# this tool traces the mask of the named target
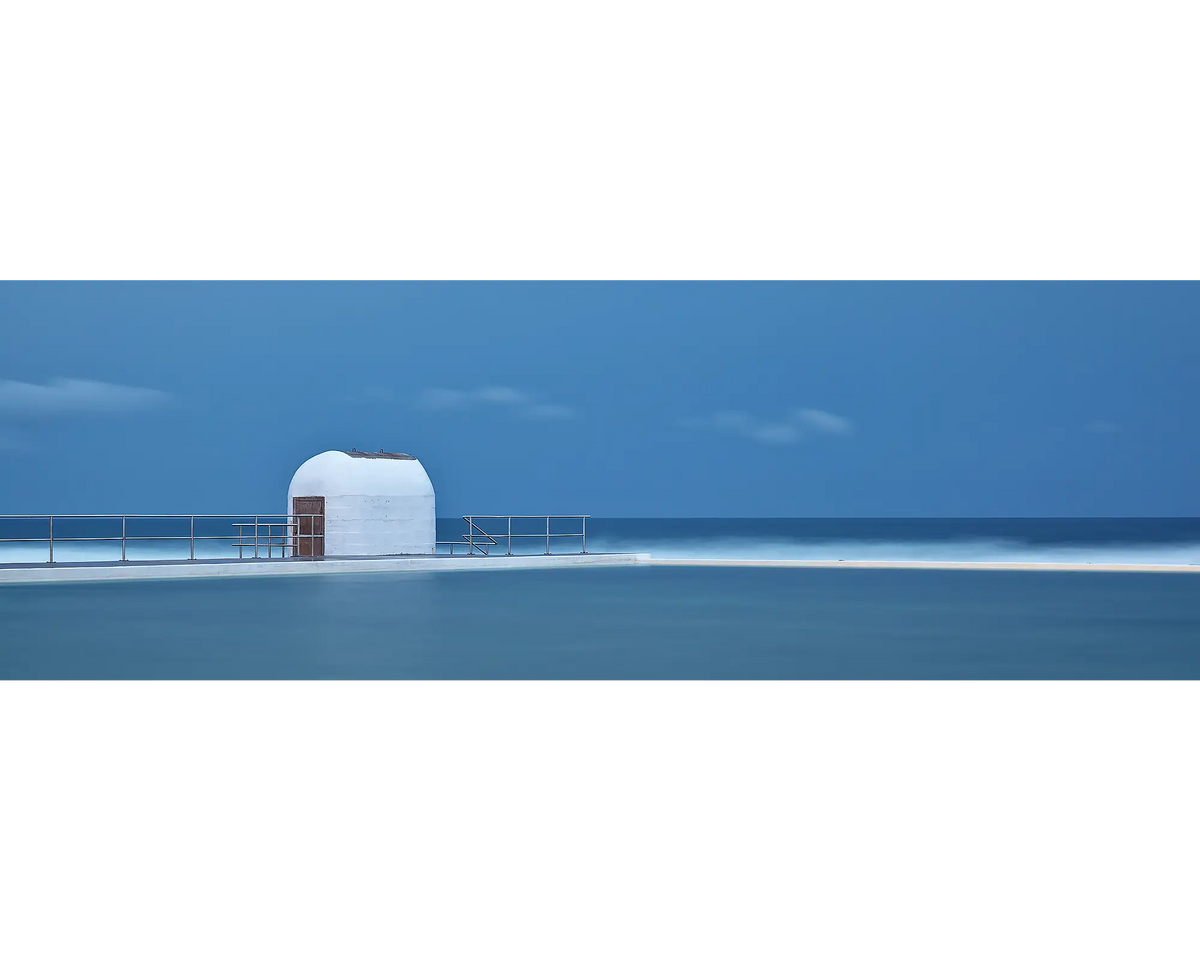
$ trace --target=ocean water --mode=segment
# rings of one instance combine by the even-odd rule
[[[659,557],[686,558],[830,560],[918,560],[1200,564],[1200,518],[872,519],[600,519],[589,522],[589,550],[612,552],[648,552]],[[446,534],[453,532],[453,523],[446,523]]]
[[[641,552],[668,558],[844,560],[981,560],[1200,564],[1200,518],[1032,519],[627,519],[593,518],[587,524],[588,552]],[[61,563],[120,559],[121,518],[61,520],[55,522],[55,559]],[[189,521],[142,518],[127,521],[128,559],[187,559]],[[47,561],[47,543],[5,543],[4,538],[46,537],[46,520],[0,520],[0,563]],[[195,552],[198,558],[237,557],[232,517],[197,520]],[[513,553],[541,553],[545,550],[544,522],[531,520],[514,523]],[[556,552],[578,552],[580,539],[559,534],[580,532],[578,521],[553,521],[552,549]],[[460,540],[467,527],[461,518],[440,518],[437,525],[438,541]],[[496,533],[499,544],[491,551],[503,553],[507,548],[504,521],[479,521],[484,529]],[[116,542],[79,539],[96,537],[117,537]]]
[[[0,677],[83,678],[811,679],[974,678],[1200,678],[1200,575],[1082,572],[630,567],[531,571],[358,575],[0,587]],[[1188,520],[869,520],[598,520],[589,524],[589,550],[635,550],[665,556],[903,559],[1050,559],[1200,563],[1200,521]]]

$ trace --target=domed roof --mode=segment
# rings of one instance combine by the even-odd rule
[[[369,453],[352,451],[326,451],[307,460],[298,468],[289,486],[289,497],[296,496],[433,496],[433,486],[421,463],[412,455],[391,453]]]
[[[386,452],[381,449],[379,452],[372,452],[358,451],[352,447],[352,451],[345,451],[347,455],[355,458],[382,459],[415,460],[416,458],[409,454],[404,453]]]

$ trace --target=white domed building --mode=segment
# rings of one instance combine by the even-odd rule
[[[307,460],[296,472],[288,489],[288,513],[297,516],[292,550],[296,556],[379,556],[435,553],[435,492],[426,471],[415,457],[402,453],[350,451],[326,451]]]

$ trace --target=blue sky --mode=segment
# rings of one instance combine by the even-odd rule
[[[1200,513],[1200,440],[1193,422],[1200,398],[1200,283],[225,283],[3,283],[0,293],[0,512],[217,512],[282,510],[289,477],[302,460],[325,449],[389,449],[417,454],[434,480],[440,514],[561,512],[611,516],[1051,516],[1194,515]]]

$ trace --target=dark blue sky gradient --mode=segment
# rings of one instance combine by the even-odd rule
[[[1200,396],[1200,283],[378,283],[0,283],[0,380],[44,384],[59,377],[165,390],[172,399],[138,410],[30,410],[0,405],[0,512],[212,512],[280,510],[295,466],[330,447],[413,452],[423,461],[437,489],[439,514],[579,512],[602,516],[1166,516],[1200,514],[1200,444],[1194,422]],[[819,410],[852,423],[850,433],[814,427],[797,409]]]

